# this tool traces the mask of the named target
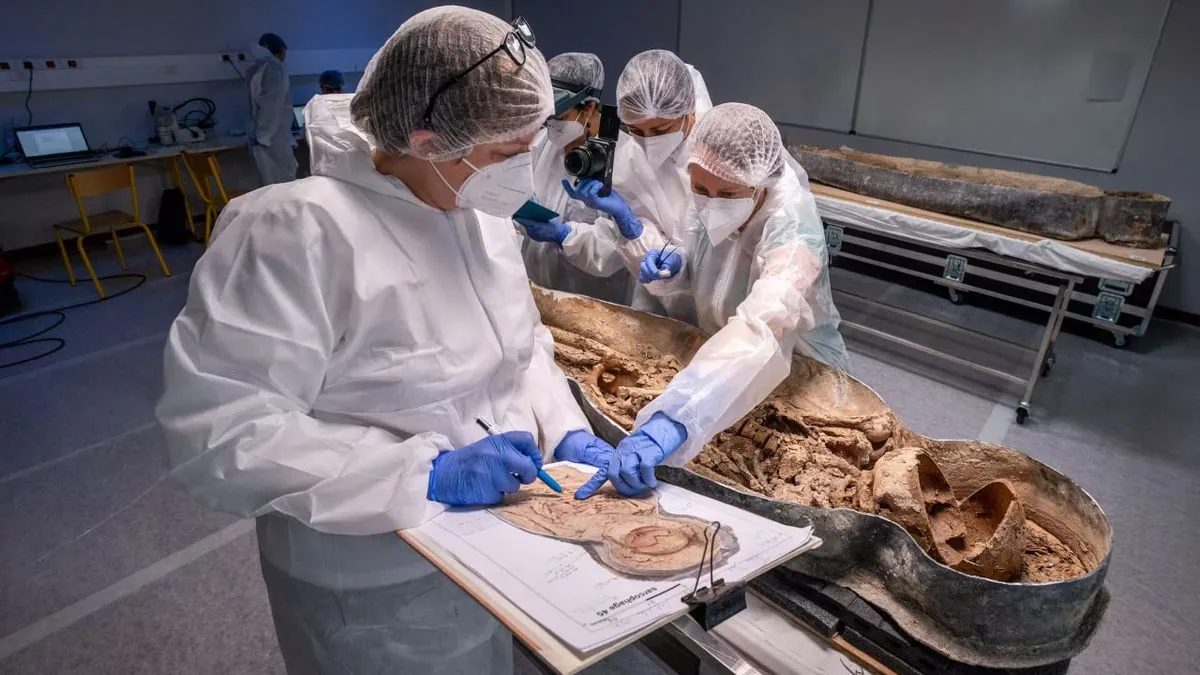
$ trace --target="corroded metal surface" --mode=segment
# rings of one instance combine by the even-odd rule
[[[798,145],[789,149],[814,181],[867,196],[931,211],[965,218],[1056,239],[1079,240],[1100,237],[1111,243],[1148,248],[1159,247],[1170,199],[1153,193],[1107,192],[1088,184],[1043,176],[860,152]]]
[[[811,523],[825,545],[788,563],[796,571],[848,587],[892,617],[912,637],[954,660],[982,666],[1016,668],[1048,664],[1071,658],[1084,650],[1107,606],[1108,595],[1103,585],[1111,553],[1111,530],[1103,511],[1086,492],[1058,471],[1010,448],[968,441],[925,440],[925,451],[935,458],[961,500],[995,479],[1009,481],[1031,517],[1078,553],[1090,571],[1078,578],[1043,584],[1006,583],[965,574],[935,561],[897,524],[882,517],[848,509],[824,509],[771,499],[710,480],[684,468],[659,467],[658,478],[782,523],[799,525]],[[627,308],[569,295],[534,291],[545,324],[560,327],[556,317],[566,317],[571,331],[587,330],[587,320],[625,327],[627,335],[616,339],[631,344],[651,344],[664,353],[676,353],[690,359],[704,335],[694,327]],[[574,390],[599,435],[616,444],[626,431],[598,411],[575,385]],[[811,361],[798,356],[786,386],[795,391],[826,380]],[[864,383],[850,381],[872,395],[852,397],[860,415],[865,401],[876,401],[880,410],[887,407]]]

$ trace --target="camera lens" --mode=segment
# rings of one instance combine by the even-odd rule
[[[586,145],[575,149],[566,154],[564,161],[564,168],[569,175],[576,176],[586,175],[591,165],[591,155]]]

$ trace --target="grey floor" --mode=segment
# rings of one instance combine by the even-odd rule
[[[185,300],[190,267],[198,248],[169,250],[176,276],[164,280],[140,257],[151,281],[126,296],[72,312],[52,334],[67,340],[65,349],[46,359],[0,372],[0,674],[282,673],[249,523],[199,507],[167,479],[161,436],[151,410],[161,388],[160,356],[167,328]],[[1200,407],[1200,331],[1160,321],[1132,350],[1119,351],[1101,341],[1065,334],[1054,373],[1037,392],[1034,416],[1025,427],[1011,423],[1015,393],[849,333],[856,375],[876,389],[913,429],[938,438],[981,438],[1013,446],[1069,473],[1098,500],[1111,518],[1116,544],[1107,584],[1114,598],[1099,634],[1071,670],[1076,673],[1194,672],[1200,657],[1200,584],[1190,571],[1199,550],[1194,519],[1200,511],[1200,442],[1188,420]],[[1015,338],[1033,339],[1037,326],[968,306],[955,307],[938,296],[835,271],[834,285]],[[32,309],[52,308],[93,297],[91,289],[22,281],[20,287]],[[626,650],[594,669],[596,673],[662,672],[637,650]],[[847,318],[892,329],[889,316],[863,310],[849,299],[841,304]],[[61,277],[53,262],[23,266],[23,271]],[[0,344],[26,333],[29,326],[0,326]],[[0,351],[0,364],[22,357],[21,351]],[[925,341],[957,342],[951,335],[921,335]],[[519,660],[517,672],[534,672]]]

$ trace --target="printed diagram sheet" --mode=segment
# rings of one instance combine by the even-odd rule
[[[631,576],[629,565],[613,565],[597,547],[536,534],[511,524],[490,510],[456,510],[452,508],[416,531],[445,550],[577,652],[588,652],[687,611],[681,598],[693,590],[696,568],[649,571],[651,575]],[[671,485],[661,484],[656,491],[658,507],[664,517],[679,516],[689,522],[720,522],[724,542],[735,541],[717,561],[715,576],[730,583],[750,578],[815,545],[810,528],[788,527]],[[568,499],[579,482],[572,479],[573,469],[590,474],[595,469],[582,465],[559,463],[546,466],[553,476],[567,479],[565,495],[554,500]],[[626,527],[620,536],[653,541],[643,550],[653,554],[672,540],[649,533],[629,533]],[[576,520],[594,521],[589,505]],[[705,563],[701,585],[708,584],[708,569]],[[627,519],[615,514],[612,523],[624,523]]]

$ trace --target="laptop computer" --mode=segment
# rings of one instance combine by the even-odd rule
[[[16,128],[15,133],[19,147],[28,164],[35,168],[39,168],[97,161],[103,153],[91,149],[80,124],[76,123],[63,124]]]
[[[301,130],[305,127],[304,110],[307,104],[293,104],[293,114],[294,120],[293,129]]]

